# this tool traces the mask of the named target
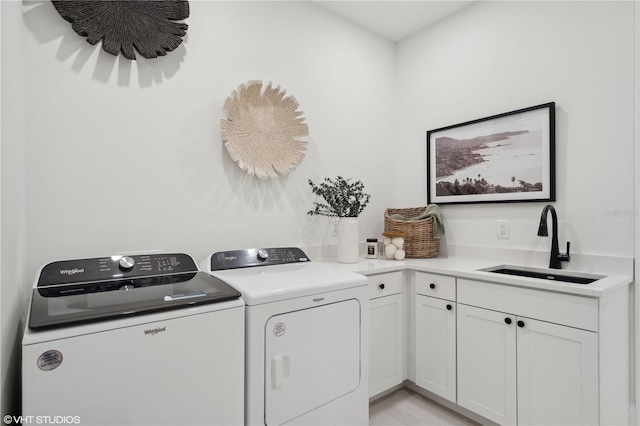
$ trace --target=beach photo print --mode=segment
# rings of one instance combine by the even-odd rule
[[[427,136],[427,195],[429,204],[499,202],[555,201],[555,102],[535,106],[428,131]]]

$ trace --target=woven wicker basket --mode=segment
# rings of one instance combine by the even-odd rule
[[[417,217],[425,211],[426,207],[416,207],[414,208],[401,208],[395,209],[389,208],[385,210],[384,217],[384,228],[385,232],[400,232],[406,234],[404,248],[406,258],[428,258],[435,257],[439,251],[439,240],[433,238],[433,231],[432,227],[433,221],[432,217],[415,221],[401,221],[389,217],[395,214],[400,214],[408,219]]]

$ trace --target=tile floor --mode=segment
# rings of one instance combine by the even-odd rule
[[[479,424],[425,398],[418,394],[406,388],[402,388],[397,391],[370,404],[369,417],[369,424],[372,426],[396,426],[400,425],[423,426],[447,426],[451,425],[462,426],[477,425]]]

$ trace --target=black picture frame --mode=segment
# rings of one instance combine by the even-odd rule
[[[517,202],[555,201],[555,101],[543,104],[427,131],[427,204],[451,204]]]

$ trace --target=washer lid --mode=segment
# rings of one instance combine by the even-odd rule
[[[110,319],[155,311],[183,308],[198,304],[205,304],[240,298],[240,293],[224,282],[203,272],[188,272],[176,274],[75,284],[34,287],[28,327],[32,329],[65,326],[84,322]]]

